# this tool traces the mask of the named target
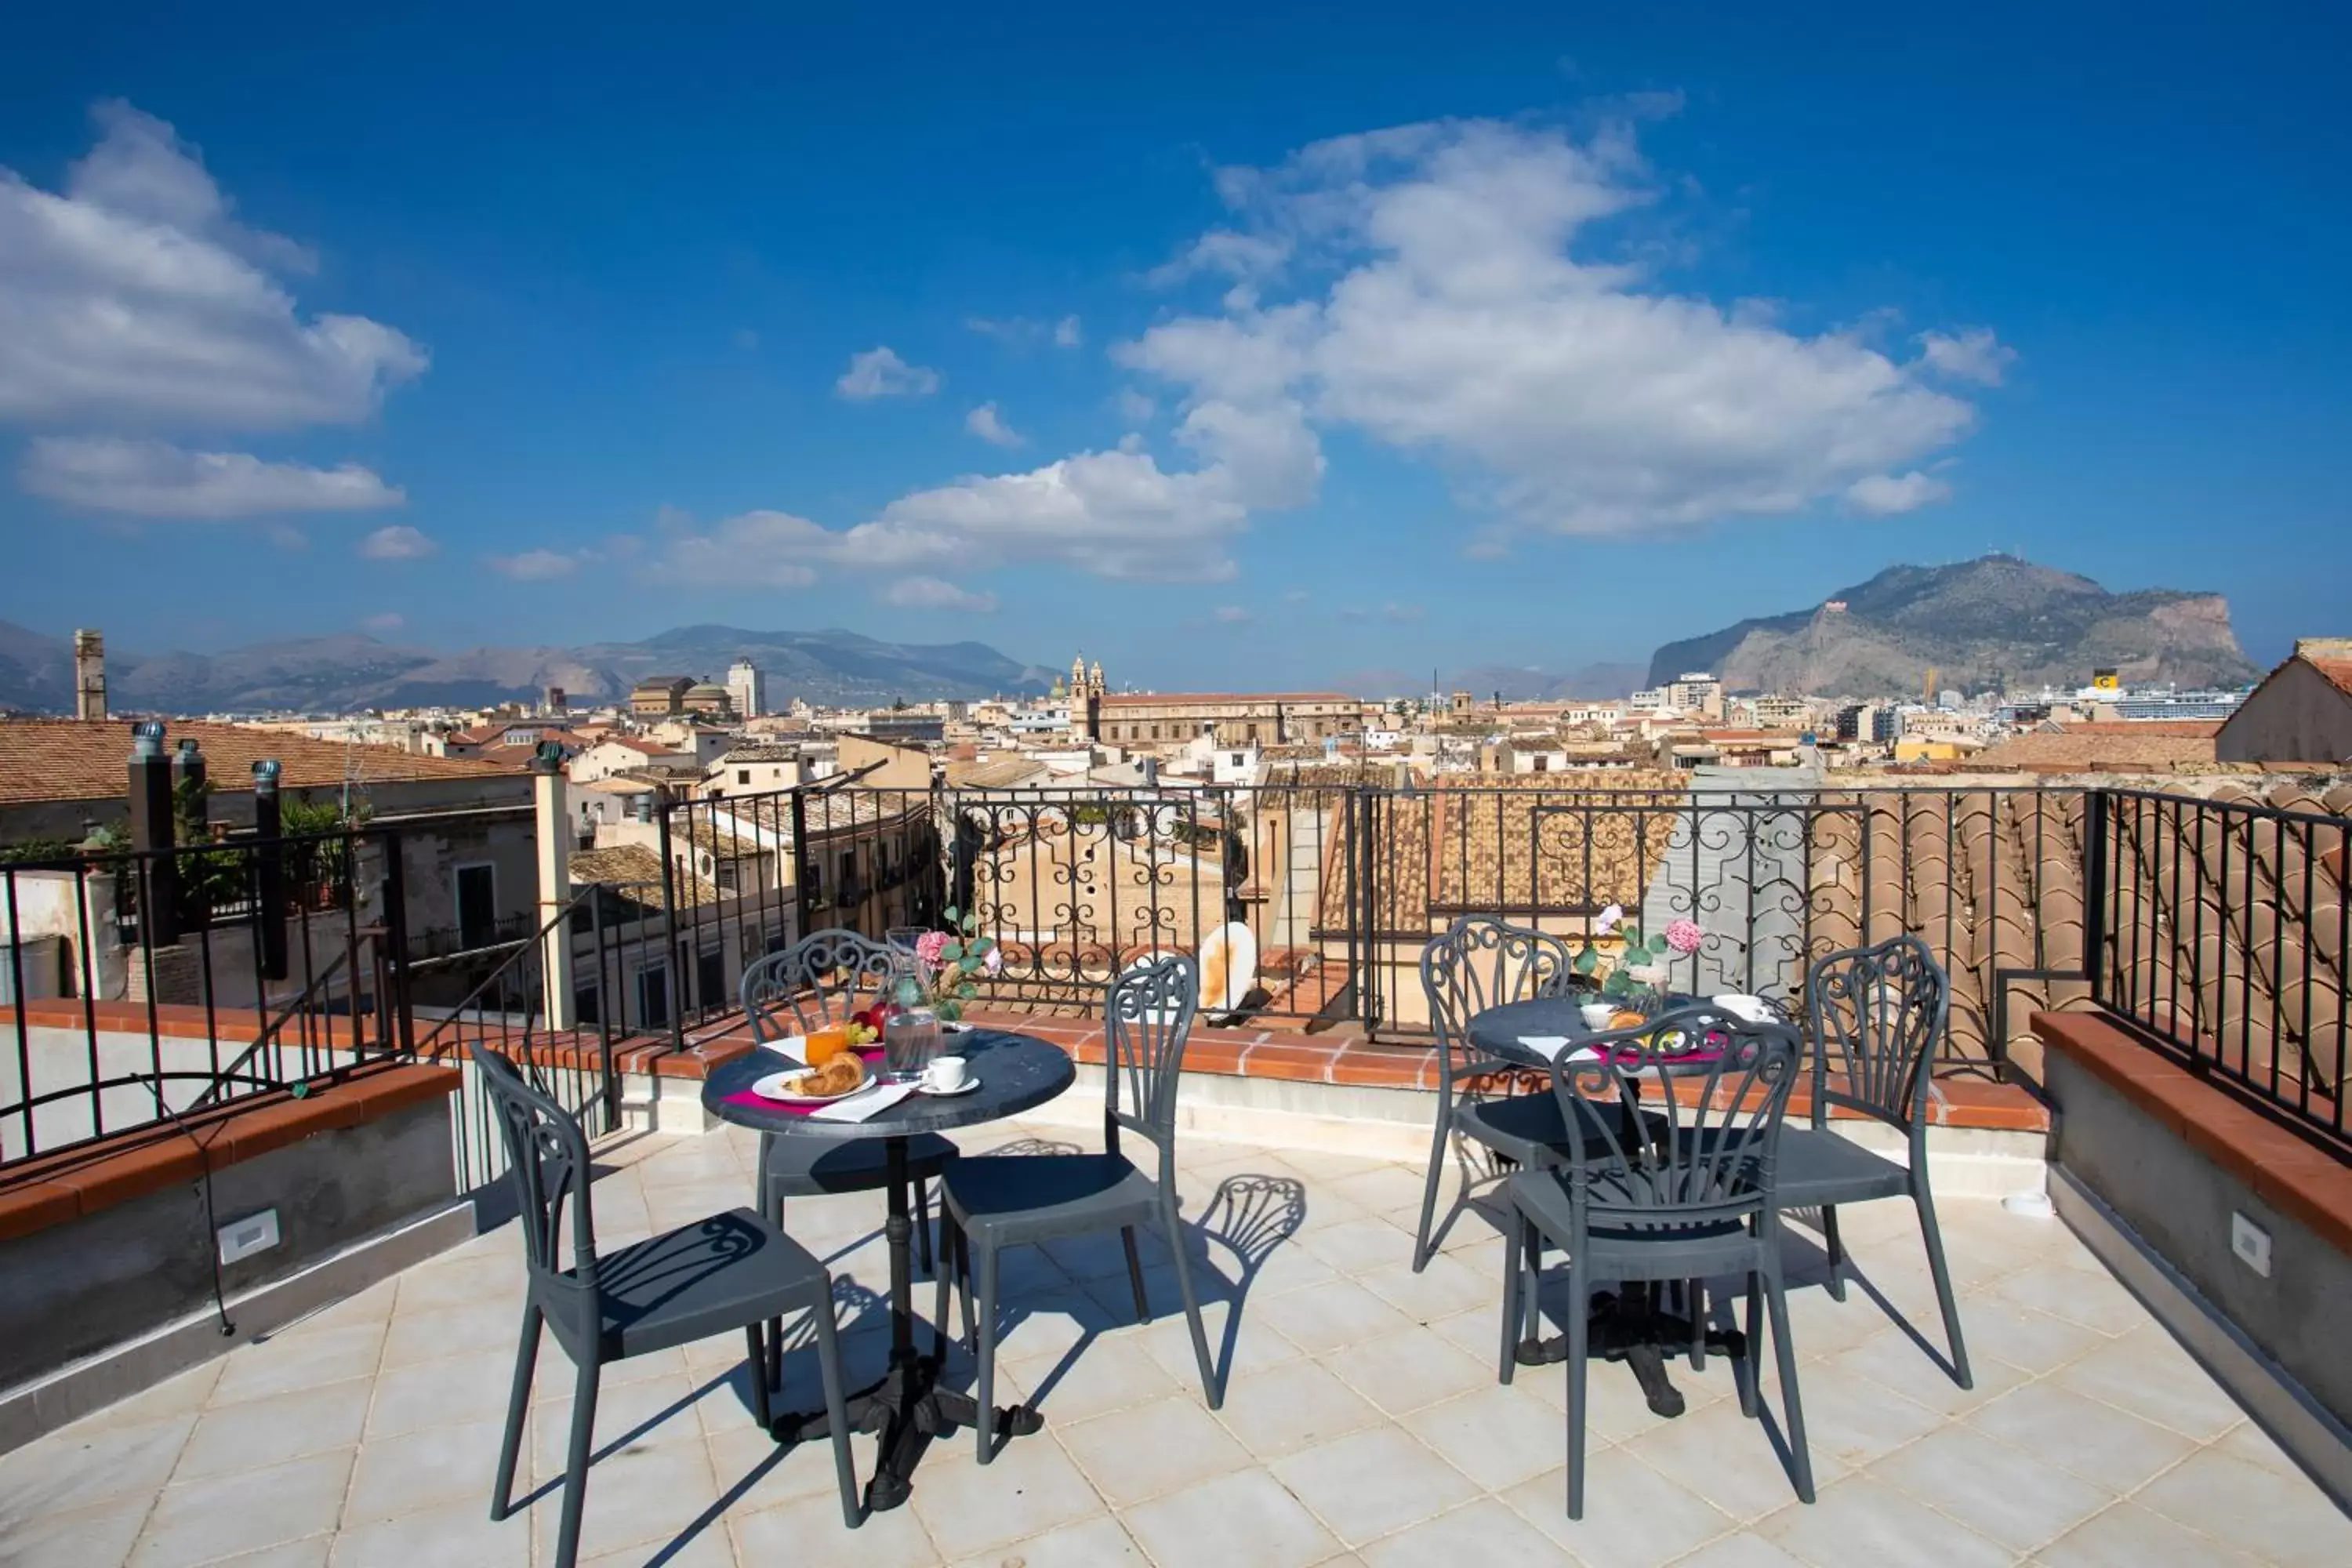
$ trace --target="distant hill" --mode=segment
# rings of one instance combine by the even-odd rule
[[[848,631],[756,631],[715,625],[677,628],[640,642],[597,644],[577,648],[481,647],[451,655],[349,635],[267,643],[211,654],[175,652],[150,656],[110,647],[108,663],[110,706],[118,711],[184,714],[287,710],[314,711],[432,705],[475,706],[536,697],[549,684],[592,701],[623,698],[635,681],[654,674],[682,674],[723,680],[728,665],[747,656],[766,673],[770,703],[779,706],[798,696],[818,703],[860,703],[1044,692],[1052,673],[1019,663],[984,644],[913,645],[887,643]],[[0,621],[0,705],[37,711],[69,711],[72,700],[70,642]]]
[[[1917,693],[1931,666],[1944,686],[1975,692],[2004,679],[2011,689],[2085,685],[2095,668],[2114,667],[2128,684],[2241,685],[2258,673],[2239,647],[2221,595],[2158,589],[2115,595],[2088,578],[1998,553],[1949,566],[1895,566],[1806,610],[1756,619],[1661,647],[1651,660],[1648,685],[1660,686],[1686,671],[1710,670],[1732,690],[1758,689],[1793,694],[1875,696]]]

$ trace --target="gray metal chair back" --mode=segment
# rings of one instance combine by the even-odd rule
[[[1924,941],[1906,933],[1868,947],[1832,953],[1811,965],[1807,976],[1807,1002],[1811,1037],[1812,1122],[1821,1128],[1832,1106],[1848,1107],[1916,1134],[1924,1129],[1933,1050],[1944,1037],[1948,1007],[1948,980]],[[1842,1075],[1843,1087],[1832,1087],[1832,1075]]]
[[[1451,1103],[1455,1081],[1504,1066],[1472,1044],[1467,1028],[1475,1016],[1490,1008],[1555,994],[1571,973],[1571,960],[1563,940],[1487,915],[1465,915],[1424,946],[1421,962],[1422,979],[1443,1068],[1438,1083],[1442,1109]]]
[[[755,1040],[763,1041],[841,1022],[852,1013],[885,996],[897,982],[911,973],[908,954],[844,928],[816,931],[746,968],[740,984],[740,999]],[[787,1013],[793,1021],[790,1028],[778,1026]]]
[[[1118,1156],[1122,1129],[1150,1141],[1158,1152],[1160,1180],[1172,1181],[1174,1125],[1181,1058],[1199,1003],[1199,972],[1195,958],[1180,952],[1122,973],[1111,982],[1105,1005],[1106,1073],[1106,1152]]]
[[[525,1247],[530,1294],[574,1359],[595,1358],[598,1335],[597,1263],[590,1194],[591,1163],[587,1142],[578,1124],[555,1100],[530,1083],[508,1058],[477,1043],[470,1052],[506,1147]],[[572,1258],[568,1276],[560,1252],[566,1211],[571,1220]]]
[[[1585,1110],[1600,1136],[1569,1144],[1563,1168],[1577,1223],[1571,1252],[1594,1230],[1658,1232],[1749,1221],[1769,1214],[1780,1134],[1797,1071],[1800,1043],[1794,1032],[1780,1025],[1749,1023],[1705,1007],[1685,1007],[1630,1028],[1597,1034],[1583,1051],[1564,1055],[1553,1063],[1554,1088],[1566,1116]],[[1639,1099],[1651,1118],[1630,1119],[1622,1113]],[[1640,1085],[1645,1078],[1660,1084],[1659,1091],[1642,1100]]]

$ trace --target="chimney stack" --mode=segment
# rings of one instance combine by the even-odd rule
[[[74,635],[76,717],[82,721],[104,721],[108,717],[102,633],[96,629],[77,629]]]

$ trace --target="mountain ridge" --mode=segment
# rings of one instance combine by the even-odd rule
[[[1665,644],[1650,661],[1649,685],[1660,687],[1685,672],[1708,670],[1734,690],[1866,697],[1916,694],[1933,668],[1946,687],[1965,690],[2084,685],[2095,668],[2114,668],[2127,684],[2237,685],[2258,674],[2237,641],[2223,596],[2162,588],[2113,593],[2090,578],[1998,552],[1967,562],[1937,566],[1897,565],[1831,595],[1810,609],[1745,619],[1717,631]]]
[[[728,665],[748,656],[763,669],[772,706],[800,696],[823,704],[1042,693],[1051,682],[1050,671],[1016,661],[984,643],[895,644],[845,630],[762,631],[704,624],[671,629],[639,641],[595,643],[575,647],[479,646],[452,652],[392,644],[353,633],[260,643],[205,655],[180,650],[149,656],[114,647],[108,652],[109,706],[122,712],[331,711],[418,706],[477,706],[536,698],[551,684],[592,702],[623,699],[635,681],[657,674],[683,674],[723,681]],[[72,705],[72,659],[69,641],[0,621],[0,707],[68,712]]]

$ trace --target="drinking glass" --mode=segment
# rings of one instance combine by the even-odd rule
[[[884,1077],[887,1083],[900,1084],[919,1081],[929,1061],[940,1053],[941,1032],[937,1014],[928,1007],[915,1007],[896,1014],[886,1022],[884,1033]]]

